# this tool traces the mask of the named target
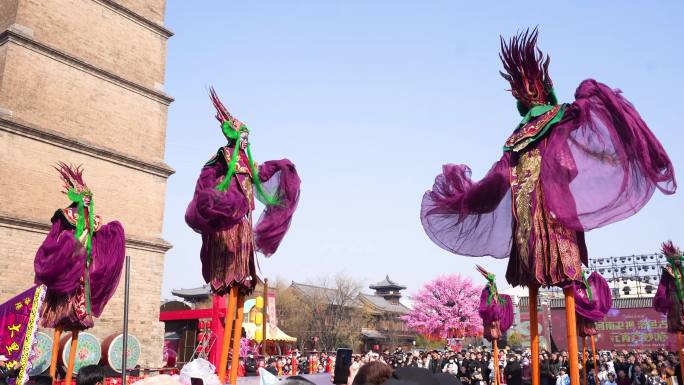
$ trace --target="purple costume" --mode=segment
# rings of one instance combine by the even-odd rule
[[[237,287],[240,293],[247,294],[252,292],[257,282],[257,275],[255,263],[255,251],[270,257],[275,252],[287,231],[298,202],[300,181],[294,165],[288,160],[269,161],[257,167],[251,160],[248,147],[243,149],[233,131],[248,132],[244,124],[231,116],[212,90],[212,99],[217,110],[217,119],[222,123],[229,142],[227,146],[220,148],[215,156],[203,167],[197,182],[195,192],[185,214],[186,223],[195,231],[202,235],[202,246],[200,254],[203,277],[215,293],[223,294],[233,287]],[[266,204],[266,208],[254,227],[252,215],[255,195]],[[225,183],[227,174],[229,183]],[[225,191],[219,187],[225,185]]]
[[[479,182],[471,181],[471,170],[465,165],[446,164],[435,182],[433,188],[424,194],[421,210],[421,220],[427,235],[439,246],[456,254],[474,256],[510,257],[506,278],[512,286],[563,286],[582,281],[582,264],[588,262],[584,232],[624,219],[638,212],[648,201],[656,189],[671,195],[676,189],[673,168],[666,152],[634,108],[618,91],[591,79],[583,81],[576,90],[574,103],[557,104],[547,69],[549,62],[536,48],[537,32],[533,31],[514,38],[507,44],[502,42],[502,60],[507,73],[502,75],[509,81],[523,119],[505,144],[503,156]]]
[[[514,316],[512,300],[508,295],[499,294],[495,282],[495,276],[485,270],[481,267],[477,265],[477,269],[484,275],[488,282],[481,294],[479,309],[479,314],[483,321],[484,337],[489,341],[498,340],[512,325]]]
[[[662,250],[668,260],[668,265],[664,267],[657,291],[653,301],[653,306],[656,311],[667,315],[668,325],[668,332],[673,333],[680,332],[684,332],[684,292],[682,284],[682,262],[684,258],[680,249],[673,245],[671,240],[663,244]]]
[[[597,332],[595,323],[604,319],[608,313],[612,306],[612,297],[610,288],[606,280],[598,272],[593,272],[584,283],[574,282],[574,294],[577,317],[577,321],[579,336],[583,337],[596,335]]]
[[[47,291],[41,317],[41,327],[56,328],[69,331],[88,329],[94,325],[93,317],[99,317],[107,303],[117,289],[123,265],[125,250],[125,236],[123,226],[117,221],[102,225],[100,217],[92,213],[92,194],[83,181],[81,168],[75,168],[61,163],[58,169],[65,184],[65,192],[74,203],[70,206],[56,211],[52,218],[52,227],[46,238],[38,250],[34,261],[35,283],[46,285]],[[83,196],[90,200],[90,204],[83,204]]]

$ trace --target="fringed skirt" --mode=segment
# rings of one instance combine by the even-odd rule
[[[232,287],[236,287],[241,294],[250,295],[253,291],[257,282],[254,249],[254,240],[251,226],[248,220],[244,219],[237,225],[228,230],[216,232],[208,236],[208,245],[210,281],[208,282],[211,286],[213,292],[222,295],[227,293]]]
[[[94,326],[92,314],[88,312],[84,277],[82,277],[78,287],[74,293],[67,295],[54,293],[48,290],[45,299],[41,313],[41,326],[45,328],[59,328],[64,331],[83,330],[88,329]]]

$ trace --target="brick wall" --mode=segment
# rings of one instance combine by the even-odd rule
[[[104,221],[119,220],[125,227],[127,239],[127,253],[132,259],[129,329],[140,341],[142,350],[141,365],[154,367],[161,366],[164,326],[158,321],[164,256],[170,245],[161,239],[166,180],[174,171],[163,163],[167,109],[172,99],[158,89],[164,78],[166,39],[172,34],[162,28],[165,0],[8,0],[0,2],[0,31],[4,37],[0,42],[0,175],[4,198],[0,207],[0,302],[31,286],[33,282],[33,258],[49,228],[49,220],[55,210],[69,205],[66,197],[60,193],[61,183],[52,167],[58,160],[84,165],[86,182],[93,191],[96,212]],[[122,332],[123,276],[117,291],[94,328],[88,331],[102,340],[110,334]]]

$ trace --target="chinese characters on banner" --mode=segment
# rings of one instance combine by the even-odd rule
[[[646,308],[622,309],[611,309],[604,321],[596,323],[598,333],[596,343],[598,350],[632,350],[636,349],[647,350],[653,350],[663,347],[671,351],[676,351],[676,335],[667,333],[667,318],[650,307]],[[565,309],[553,309],[552,314],[552,324],[558,330],[565,330]],[[553,338],[558,347],[562,349],[567,348],[567,339],[565,333],[554,333]]]
[[[39,313],[44,297],[44,286],[40,285],[32,288],[20,294],[0,305],[0,355],[5,355],[8,359],[7,366],[13,369],[20,369],[18,377],[10,380],[10,384],[16,383],[22,385],[28,380],[29,358],[33,341],[38,325]]]
[[[267,321],[268,332],[267,336],[271,336],[273,339],[277,334],[277,325],[276,302],[276,298],[275,293],[268,293],[267,303],[266,306],[266,310],[268,322]],[[266,336],[263,337],[266,338]]]

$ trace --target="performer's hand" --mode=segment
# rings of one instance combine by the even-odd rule
[[[87,239],[88,233],[87,231],[83,231],[83,232],[79,238],[80,239],[78,239],[81,244],[81,245],[86,246]]]

